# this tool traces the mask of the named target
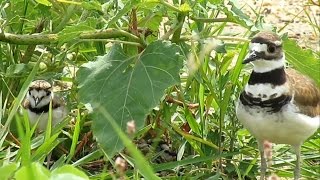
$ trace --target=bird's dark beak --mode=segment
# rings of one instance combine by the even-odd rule
[[[259,57],[256,51],[253,51],[251,52],[247,55],[242,63],[243,64],[247,64],[248,63],[256,60],[260,58]]]
[[[37,106],[40,102],[40,100],[37,96],[35,99],[35,106]]]

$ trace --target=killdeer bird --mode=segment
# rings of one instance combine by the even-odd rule
[[[50,105],[50,101],[52,101],[52,127],[58,123],[62,121],[67,114],[67,112],[62,100],[55,96],[51,84],[44,80],[37,80],[32,82],[29,88],[28,93],[25,100],[24,101],[23,106],[28,112],[29,120],[31,125],[33,125],[39,120],[37,127],[38,130],[41,131],[45,130],[47,126],[49,110]]]
[[[294,172],[294,179],[298,180],[300,176],[300,148],[304,141],[316,132],[320,125],[320,91],[313,81],[307,77],[292,69],[285,69],[285,55],[282,48],[282,41],[277,35],[271,32],[259,32],[251,41],[249,47],[249,52],[242,64],[252,63],[254,67],[249,79],[248,83],[241,94],[236,107],[236,113],[239,120],[257,140],[261,158],[260,179],[264,180],[267,166],[264,152],[263,143],[267,141],[279,144],[289,144],[294,148],[296,155],[296,166]]]

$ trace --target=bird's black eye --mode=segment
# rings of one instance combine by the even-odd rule
[[[51,91],[48,91],[47,94],[48,97],[51,93]]]
[[[273,45],[268,45],[268,52],[270,53],[274,53],[276,49],[277,48]]]
[[[31,95],[31,91],[28,91],[29,95]]]

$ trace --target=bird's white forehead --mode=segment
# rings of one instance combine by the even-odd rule
[[[33,89],[29,91],[31,95],[32,96],[40,98],[46,96],[47,96],[47,92],[49,92],[44,90],[39,90],[39,91],[35,89]]]
[[[249,49],[250,51],[263,52],[267,52],[267,44],[255,43],[250,43],[249,45]]]

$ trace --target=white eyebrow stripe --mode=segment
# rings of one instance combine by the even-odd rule
[[[249,48],[251,51],[262,52],[267,52],[267,44],[254,43],[250,43]]]
[[[282,44],[282,42],[280,41],[276,41],[273,43],[277,46],[281,46]]]

